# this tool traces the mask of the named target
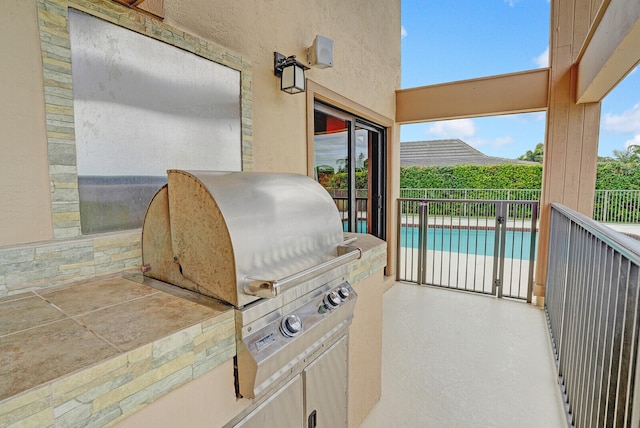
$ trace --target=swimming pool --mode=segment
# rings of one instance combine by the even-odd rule
[[[432,250],[456,253],[463,253],[486,256],[494,256],[495,230],[443,228],[433,227],[428,229],[427,244],[428,250]],[[518,231],[508,230],[506,234],[505,251],[505,258],[529,260],[530,256],[531,231]],[[418,227],[411,227],[401,226],[401,247],[418,249]],[[367,233],[367,221],[359,220],[357,225],[358,233]],[[344,221],[344,231],[347,231],[348,224]],[[536,234],[536,249],[537,247],[538,234]]]
[[[429,250],[480,255],[493,256],[496,239],[494,230],[484,230],[441,228],[429,228],[427,235],[427,249]],[[505,258],[530,260],[531,232],[527,231],[507,231],[505,243]],[[418,227],[401,227],[401,247],[418,249]]]

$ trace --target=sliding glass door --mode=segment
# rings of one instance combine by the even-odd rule
[[[320,103],[316,102],[314,112],[314,143],[315,177],[327,190],[332,196],[340,212],[345,232],[369,233],[385,240],[385,196],[386,146],[385,129],[356,116]]]

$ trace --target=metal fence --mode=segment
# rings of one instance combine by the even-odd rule
[[[398,200],[398,245],[397,280],[407,281],[486,294],[509,297],[531,301],[536,242],[537,201],[495,201],[436,199],[403,199]]]
[[[635,241],[559,204],[552,204],[545,306],[552,344],[555,355],[559,382],[565,401],[569,424],[576,427],[640,427],[640,404],[638,362],[638,338],[640,323],[639,288],[640,244]]]
[[[640,223],[640,190],[596,190],[594,201],[594,208],[593,219],[597,221],[608,223]]]
[[[407,198],[434,199],[463,199],[467,200],[471,199],[480,200],[531,200],[540,201],[541,189],[458,189],[436,188],[427,189],[413,188],[402,188],[400,191],[400,198]]]
[[[600,222],[609,223],[640,223],[640,190],[595,190],[593,219]],[[400,198],[443,199],[468,199],[491,200],[534,200],[540,202],[541,189],[422,189],[402,188],[400,192]]]
[[[355,212],[357,233],[367,233],[368,227],[367,220],[368,222],[368,198],[364,197],[357,197],[355,201],[356,203]],[[349,211],[349,197],[338,197],[334,196],[333,199],[339,212],[343,225],[344,231],[348,231]]]

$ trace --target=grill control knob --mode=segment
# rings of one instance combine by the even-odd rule
[[[325,296],[324,301],[325,306],[329,309],[335,309],[340,305],[341,301],[340,297],[336,291],[331,291]]]
[[[338,289],[338,293],[340,298],[344,301],[345,301],[349,298],[350,294],[350,293],[349,289],[343,286]]]
[[[302,330],[302,323],[300,319],[297,315],[292,315],[287,316],[282,320],[280,328],[282,334],[288,337],[294,337],[298,335]]]

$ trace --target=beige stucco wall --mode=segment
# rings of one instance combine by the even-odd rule
[[[279,0],[268,2],[207,1],[165,0],[165,23],[237,53],[252,64],[252,108],[253,158],[255,170],[306,173],[307,161],[306,130],[306,107],[304,94],[289,95],[279,91],[279,81],[273,74],[273,51],[306,59],[306,47],[311,45],[316,33],[334,39],[334,67],[326,69],[312,68],[307,74],[309,78],[387,118],[395,117],[395,91],[400,85],[400,2],[396,0],[379,1],[374,7],[364,0],[345,2],[340,1],[290,2]],[[50,240],[53,233],[47,150],[42,64],[37,19],[36,2],[9,0],[0,19],[1,75],[0,132],[2,136],[2,154],[0,164],[0,246]]]
[[[352,100],[389,118],[395,117],[395,91],[400,85],[400,2],[396,0],[377,1],[375,7],[365,0],[347,1],[334,0],[299,2],[277,0],[268,2],[239,2],[235,0],[223,0],[212,3],[208,0],[165,0],[166,23],[222,45],[248,58],[253,63],[253,87],[254,113],[253,117],[254,169],[260,171],[281,171],[306,173],[306,113],[304,94],[289,95],[279,90],[279,81],[273,74],[273,52],[277,51],[285,55],[296,55],[299,60],[306,60],[306,50],[312,43],[317,33],[334,40],[334,67],[325,69],[313,68],[307,72],[307,77]]]
[[[52,226],[44,106],[43,78],[36,7],[36,1],[7,0],[3,2],[3,11],[0,15],[0,202],[0,246],[45,240],[52,238]]]
[[[236,399],[233,384],[233,360],[230,359],[206,374],[180,387],[174,391],[148,405],[125,419],[118,422],[115,426],[120,428],[154,427],[159,428],[164,427],[168,428],[177,426],[178,422],[184,427],[219,427],[226,423],[250,404],[248,399]]]

